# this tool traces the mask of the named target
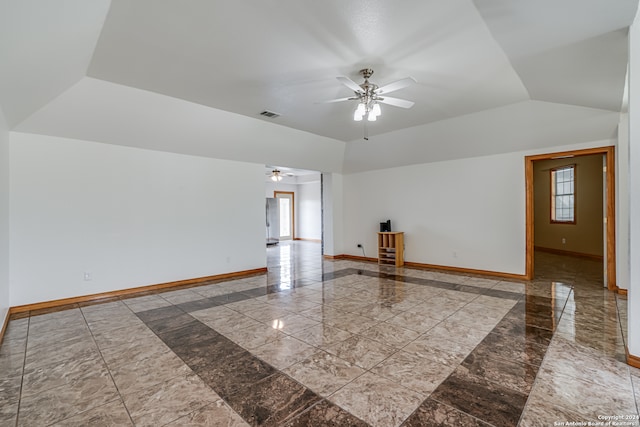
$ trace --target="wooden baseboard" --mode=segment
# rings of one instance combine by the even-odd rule
[[[626,296],[628,295],[628,290],[626,289],[621,288],[617,287],[616,292],[621,295]]]
[[[338,255],[324,255],[324,258],[330,260],[348,260],[357,261],[372,262],[376,263],[378,262],[377,258],[375,258],[360,256],[345,254],[340,254]]]
[[[526,275],[520,275],[511,273],[483,270],[473,269],[458,267],[447,266],[408,262],[405,261],[405,266],[408,267],[422,269],[430,269],[461,274],[472,274],[476,275],[496,277],[520,280],[526,280]]]
[[[2,326],[0,329],[0,345],[2,344],[5,332],[7,328],[10,318],[10,310],[7,310],[6,314],[4,320],[3,318]]]
[[[330,260],[348,260],[357,261],[372,262],[376,262],[377,264],[377,258],[373,258],[346,254],[341,254],[337,255],[324,255],[324,258]]]
[[[582,258],[589,259],[597,261],[604,261],[604,256],[583,253],[563,250],[553,248],[549,248],[537,246],[534,246],[534,250],[549,253],[560,255],[570,256]]]
[[[341,259],[344,259],[356,261],[370,262],[377,263],[379,259],[375,258],[362,256],[343,254]]]
[[[297,237],[293,240],[306,241],[318,243],[320,243],[322,242],[321,239],[305,238],[301,238]]]
[[[119,290],[74,297],[10,307],[10,314],[54,308],[67,305],[82,303],[106,299],[114,299],[122,296],[139,294],[171,288],[179,288],[187,286],[201,284],[207,282],[223,280],[248,276],[267,273],[267,267],[263,267],[257,269],[247,270],[184,280],[144,286]]]
[[[640,369],[640,357],[633,355],[631,355],[628,351],[628,349],[626,349],[626,354],[627,364],[633,367],[638,368]]]
[[[405,261],[404,264],[405,267],[421,269],[429,269],[455,273],[460,274],[470,274],[504,278],[520,280],[526,280],[526,276],[510,273],[482,270],[470,269],[466,268],[445,266],[411,262]],[[376,263],[378,262],[377,258],[366,257],[347,254],[341,254],[339,255],[324,255],[325,259],[338,260],[342,260],[344,259],[357,261],[372,262]]]

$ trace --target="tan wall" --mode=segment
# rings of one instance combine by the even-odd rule
[[[592,255],[603,256],[603,155],[592,155],[563,159],[547,160],[534,162],[534,246]],[[576,163],[576,224],[552,224],[550,220],[550,169]],[[562,243],[562,238],[566,238],[566,244]]]

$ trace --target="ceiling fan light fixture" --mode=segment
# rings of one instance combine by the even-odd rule
[[[280,171],[278,169],[274,169],[272,172],[271,179],[272,181],[277,182],[281,181],[283,178]]]
[[[367,108],[364,102],[360,102],[354,112],[354,121],[362,121],[364,117],[368,113]]]
[[[372,108],[370,115],[372,114],[376,116],[377,117],[381,115],[381,108],[379,104],[377,103],[375,103]]]
[[[358,84],[349,78],[341,76],[337,78],[342,84],[354,92],[354,96],[329,100],[323,102],[328,103],[357,100],[358,104],[354,112],[353,120],[358,122],[363,120],[366,116],[367,121],[374,122],[382,115],[380,103],[382,103],[405,109],[410,108],[414,105],[414,102],[386,96],[386,94],[402,89],[416,83],[415,79],[411,77],[407,77],[380,87],[374,83],[369,82],[369,78],[373,74],[373,70],[368,68],[360,70],[360,74],[364,77],[364,83]],[[365,128],[365,139],[369,139],[366,136],[366,125]]]

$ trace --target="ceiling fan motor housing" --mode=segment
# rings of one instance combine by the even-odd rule
[[[369,68],[364,68],[366,69],[362,69],[358,72],[366,79],[368,79],[374,72],[373,70]]]

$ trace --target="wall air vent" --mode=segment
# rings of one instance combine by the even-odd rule
[[[261,111],[260,115],[269,118],[275,118],[280,116],[280,114],[270,111],[266,110],[262,112]]]

